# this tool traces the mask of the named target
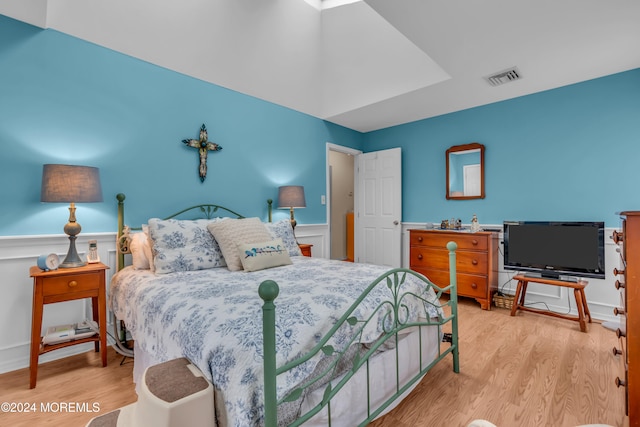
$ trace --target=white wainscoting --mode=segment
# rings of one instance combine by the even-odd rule
[[[33,280],[29,275],[29,268],[36,264],[37,257],[42,254],[55,253],[63,259],[68,249],[69,241],[67,235],[42,235],[38,236],[20,236],[0,237],[0,374],[29,366],[30,340],[32,317]],[[74,323],[90,318],[92,314],[90,300],[86,299],[45,305],[43,317],[43,331],[50,326]],[[83,233],[78,236],[76,244],[79,255],[85,258],[89,240],[97,240],[99,253],[102,262],[110,267],[106,274],[107,291],[112,276],[116,270],[116,257],[115,233]],[[299,242],[312,244],[312,256],[329,258],[328,233],[328,224],[309,225],[305,224],[296,226],[295,232]],[[92,350],[93,342],[68,347],[42,355],[39,359],[41,363]],[[107,330],[111,333],[111,324]],[[27,376],[24,384],[28,384]]]
[[[616,279],[613,274],[613,267],[620,267],[620,256],[616,250],[617,246],[610,238],[614,228],[605,228],[605,263],[606,275],[605,279],[586,279],[589,283],[585,290],[589,309],[593,319],[616,322],[620,321],[613,313],[613,308],[621,305],[620,298],[620,292],[616,290],[614,284]],[[526,299],[527,304],[538,303],[533,306],[546,310],[545,304],[550,310],[577,315],[574,296],[570,288],[563,288],[533,283],[528,284]],[[499,276],[498,283],[499,289],[508,294],[515,294],[517,283],[511,279],[517,272],[503,269],[503,254],[502,233],[500,233],[499,246]],[[408,230],[413,228],[425,229],[426,223],[403,223],[403,267],[409,268],[409,235]],[[502,224],[495,225],[491,224],[483,225],[492,228],[502,228]],[[525,313],[524,315],[536,315],[529,313]]]
[[[28,236],[0,237],[0,373],[15,370],[29,366],[29,360],[32,314],[33,280],[29,275],[29,268],[36,264],[37,257],[42,254],[57,253],[63,261],[68,249],[69,241],[67,235],[46,235],[44,236]],[[43,332],[47,327],[78,322],[91,317],[91,305],[89,299],[44,305]],[[84,233],[79,235],[76,244],[77,251],[83,259],[88,249],[88,240],[97,240],[99,255],[102,262],[110,267],[106,274],[107,286],[115,270],[116,255],[115,250],[115,233],[104,233],[94,234]],[[94,343],[87,343],[61,349],[40,356],[40,363],[91,350]],[[28,377],[25,377],[25,387],[28,383]]]
[[[0,373],[28,367],[29,363],[30,335],[32,308],[33,282],[29,275],[29,268],[36,263],[36,258],[41,254],[53,252],[63,258],[68,248],[68,238],[64,235],[0,237]],[[589,308],[594,319],[617,321],[613,313],[613,308],[620,305],[620,294],[614,287],[613,268],[619,266],[619,255],[616,251],[616,246],[609,237],[614,229],[607,229],[605,251],[607,276],[605,280],[590,279],[586,291]],[[78,322],[91,316],[90,300],[80,300],[46,305],[44,310],[43,327]],[[574,297],[565,289],[531,283],[527,295],[527,302],[545,302],[553,311],[576,313]],[[78,237],[77,250],[83,258],[88,248],[88,240],[97,239],[100,259],[111,268],[107,272],[107,286],[116,269],[115,233],[83,233]],[[299,224],[294,231],[299,242],[313,245],[311,256],[329,258],[329,228],[327,224]],[[62,349],[40,356],[40,363],[91,350],[94,344],[83,344]],[[409,268],[409,228],[425,228],[425,223],[402,223],[402,266]],[[515,272],[503,270],[502,255],[499,260],[499,287],[505,292],[514,294],[516,284],[511,279]],[[29,379],[25,377],[25,385]]]
[[[313,257],[328,258],[330,257],[329,237],[329,228],[327,224],[303,224],[305,225],[298,224],[295,229],[295,234],[299,243],[312,244],[313,246],[311,250]]]

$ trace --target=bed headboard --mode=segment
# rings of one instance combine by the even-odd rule
[[[120,193],[115,196],[118,202],[118,228],[116,245],[118,253],[117,266],[117,270],[124,268],[124,258],[125,254],[130,254],[131,231],[137,231],[142,230],[142,227],[132,227],[125,225],[124,218],[124,201],[126,198],[125,194]],[[163,218],[164,220],[178,217],[189,212],[198,214],[198,218],[206,219],[210,219],[221,216],[228,216],[238,218],[244,218],[244,216],[228,208],[215,204],[201,204],[193,206],[187,208]],[[267,199],[268,209],[268,221],[272,222],[272,199]]]

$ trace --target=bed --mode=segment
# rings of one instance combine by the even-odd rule
[[[118,194],[118,270],[110,285],[110,307],[117,319],[126,326],[134,341],[134,381],[147,367],[180,357],[187,357],[214,386],[216,420],[219,426],[331,425],[340,426],[364,425],[392,409],[414,388],[429,369],[451,353],[454,372],[459,372],[457,337],[457,304],[455,270],[455,243],[449,242],[451,284],[442,290],[414,271],[301,256],[288,221],[260,223],[217,205],[199,205],[180,212],[181,219],[175,216],[149,219],[148,230],[135,231],[124,225],[124,195]],[[218,249],[199,246],[194,252],[187,242],[176,252],[171,252],[185,227],[195,239],[211,238]],[[139,259],[125,267],[124,253],[143,253],[135,242],[147,237],[146,255],[154,269],[146,269]],[[246,229],[264,227],[273,240],[261,241]],[[198,220],[189,215],[195,211],[205,217]],[[237,269],[235,256],[239,256],[242,268]],[[268,267],[255,260],[261,257]],[[235,243],[230,250],[229,237]],[[281,254],[281,261],[272,261]],[[449,298],[440,298],[447,291]]]

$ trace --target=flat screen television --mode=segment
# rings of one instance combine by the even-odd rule
[[[515,270],[532,273],[547,278],[573,280],[577,277],[605,278],[604,239],[604,222],[572,222],[550,221],[504,221],[504,268],[508,270]]]

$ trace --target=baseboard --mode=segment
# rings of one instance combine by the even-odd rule
[[[27,342],[27,344],[0,350],[0,374],[29,367],[29,358],[24,356],[25,354],[29,355],[30,346]],[[90,351],[94,351],[94,343],[85,343],[63,348],[39,356],[38,364],[45,363],[74,355],[84,353]],[[28,384],[28,377],[25,377],[25,384]]]

